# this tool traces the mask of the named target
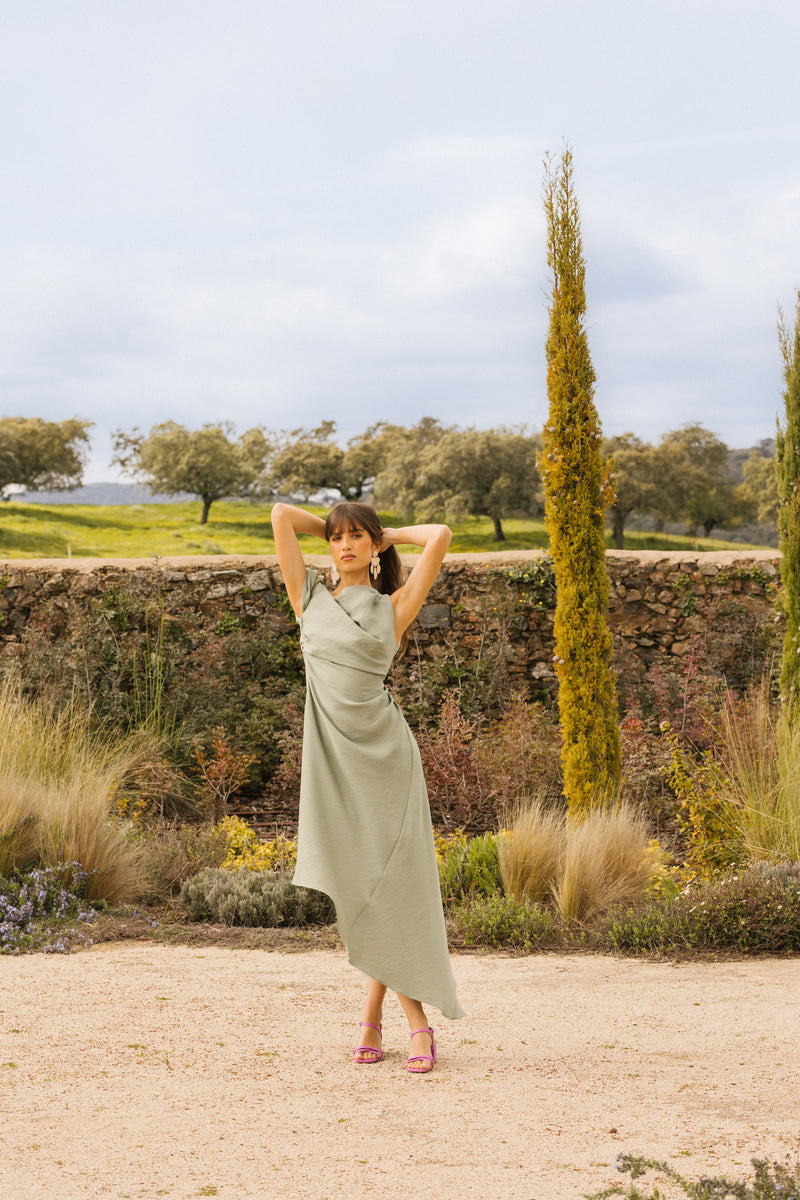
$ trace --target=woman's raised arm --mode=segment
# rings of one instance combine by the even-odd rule
[[[423,550],[404,585],[391,596],[395,614],[395,627],[398,641],[419,612],[436,578],[452,538],[451,530],[445,525],[431,525],[406,526],[398,529],[384,529],[382,546],[409,544],[423,546]]]
[[[321,538],[325,537],[325,522],[320,518],[298,507],[280,502],[274,505],[271,511],[271,521],[278,560],[284,579],[288,596],[294,611],[298,617],[302,616],[302,594],[305,577],[305,563],[298,538],[298,534],[307,534]]]

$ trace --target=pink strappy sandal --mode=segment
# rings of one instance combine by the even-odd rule
[[[367,1045],[362,1045],[355,1048],[353,1052],[353,1061],[358,1065],[371,1065],[381,1061],[383,1054],[383,1050]],[[371,1023],[362,1021],[358,1023],[360,1027],[368,1027],[377,1031],[382,1039],[382,1026],[375,1025]],[[355,1056],[361,1053],[368,1053],[374,1057],[368,1058],[358,1058]]]
[[[406,1069],[411,1073],[417,1073],[421,1074],[430,1072],[437,1060],[437,1049],[434,1036],[434,1032],[432,1028],[424,1028],[412,1031],[411,1036],[412,1037],[419,1033],[428,1033],[431,1038],[431,1053],[428,1055],[413,1055],[408,1057],[406,1061]],[[411,1063],[424,1063],[428,1065],[416,1066],[412,1066]]]

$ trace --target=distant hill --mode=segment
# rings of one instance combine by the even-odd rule
[[[61,504],[100,505],[104,506],[167,503],[178,503],[192,498],[186,494],[168,496],[153,494],[144,486],[133,483],[122,483],[109,481],[90,484],[68,491],[42,491],[18,493],[11,499],[27,503],[48,505]]]

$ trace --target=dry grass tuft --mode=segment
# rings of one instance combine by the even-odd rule
[[[746,856],[749,861],[800,861],[800,727],[794,726],[771,699],[768,679],[763,681],[741,706],[724,708],[722,726],[724,765],[727,787]]]
[[[35,865],[38,859],[37,832],[37,821],[34,814],[38,809],[39,792],[34,782],[21,779],[12,771],[0,765],[0,876],[7,876]],[[2,750],[0,750],[0,763],[2,760]]]
[[[516,899],[541,903],[552,901],[566,922],[583,923],[606,911],[615,904],[633,901],[648,892],[659,860],[654,856],[645,819],[628,806],[599,796],[595,805],[584,818],[569,818],[537,797],[515,812],[500,840],[499,857],[505,891]]]
[[[507,820],[508,827],[501,836],[499,843],[499,857],[501,874],[505,891],[516,899],[540,903],[548,899],[558,878],[563,858],[565,839],[565,815],[538,798],[525,805],[520,805]]]
[[[46,867],[78,861],[88,876],[89,898],[115,901],[129,898],[138,889],[140,878],[136,849],[125,843],[123,829],[110,817],[111,809],[141,751],[134,740],[91,731],[86,714],[55,711],[44,702],[24,697],[18,684],[7,680],[0,688],[0,869],[5,873],[38,863]]]
[[[562,872],[552,894],[564,921],[584,923],[618,903],[631,902],[645,894],[652,878],[653,862],[649,847],[648,828],[643,818],[622,804],[607,808],[595,808],[582,820],[568,819]]]

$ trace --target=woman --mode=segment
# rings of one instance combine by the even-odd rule
[[[295,506],[278,503],[271,514],[278,559],[292,606],[300,622],[307,684],[297,862],[293,883],[326,892],[334,900],[340,933],[351,962],[369,977],[354,1062],[369,1065],[381,1061],[383,1001],[388,987],[395,991],[410,1025],[411,1048],[406,1069],[423,1075],[432,1069],[437,1056],[434,1034],[421,1005],[431,1002],[449,1018],[462,1017],[449,960],[428,803],[418,748],[397,704],[382,682],[398,647],[423,604],[439,570],[452,535],[445,525],[426,525],[384,530],[372,507],[348,501],[335,506],[325,521]],[[306,566],[298,539],[300,533],[326,538],[331,546],[333,592]],[[424,547],[406,582],[402,583],[398,543]]]

